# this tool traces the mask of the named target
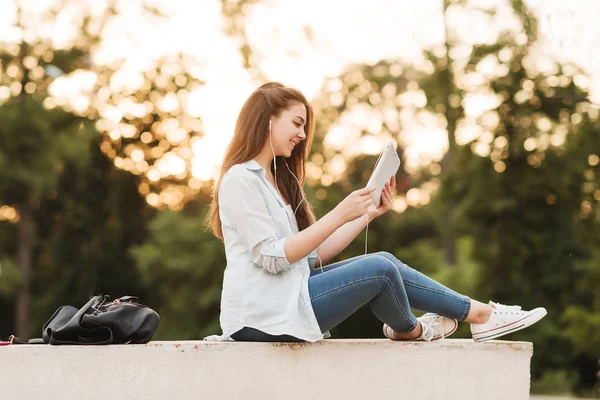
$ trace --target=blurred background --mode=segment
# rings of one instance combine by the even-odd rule
[[[600,338],[600,83],[600,5],[596,1],[488,0],[378,0],[343,2],[328,0],[86,0],[0,0],[0,336],[40,337],[42,325],[60,305],[82,306],[93,294],[135,295],[162,315],[156,339],[197,339],[220,332],[218,317],[223,271],[226,264],[222,243],[211,235],[205,224],[212,186],[242,103],[255,88],[266,81],[278,81],[302,90],[316,109],[317,131],[308,165],[306,193],[320,218],[351,192],[365,185],[384,142],[395,141],[402,159],[393,211],[369,225],[369,252],[388,251],[415,268],[476,299],[532,307],[545,306],[550,314],[539,324],[506,338],[533,342],[532,393],[597,397]],[[331,331],[334,338],[382,338],[381,323],[365,308]],[[364,232],[332,262],[364,253]],[[454,336],[469,338],[468,323]]]

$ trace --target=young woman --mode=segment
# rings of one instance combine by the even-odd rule
[[[383,325],[384,335],[393,340],[434,340],[444,338],[455,331],[459,321],[470,322],[474,340],[480,341],[492,339],[530,326],[546,314],[544,307],[524,312],[519,306],[507,306],[495,303],[484,304],[447,288],[408,266],[387,252],[362,255],[323,267],[324,263],[336,256],[365,228],[366,224],[390,210],[395,189],[395,178],[385,185],[380,207],[375,208],[371,198],[372,187],[353,191],[331,211],[317,221],[302,189],[305,179],[305,167],[312,141],[315,123],[311,106],[298,90],[269,82],[257,89],[246,101],[237,120],[234,136],[226,151],[219,178],[215,183],[209,223],[214,234],[224,242],[227,260],[222,291],[220,322],[223,334],[211,339],[249,341],[317,341],[330,336],[329,331],[367,303]],[[410,307],[429,312],[417,319]]]

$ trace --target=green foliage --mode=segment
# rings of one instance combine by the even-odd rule
[[[115,0],[92,9],[73,0],[62,0],[33,11],[33,16],[23,17],[25,12],[18,3],[6,22],[14,31],[23,33],[21,42],[0,42],[0,87],[10,88],[9,99],[3,99],[0,111],[0,205],[11,205],[19,212],[33,210],[34,220],[21,219],[19,225],[29,235],[19,236],[18,244],[7,232],[0,235],[9,241],[0,243],[0,254],[27,255],[19,259],[23,285],[16,293],[16,301],[27,314],[30,307],[26,294],[33,290],[32,317],[24,315],[21,321],[32,321],[32,330],[24,322],[16,327],[16,334],[26,336],[35,331],[54,309],[61,304],[78,304],[99,291],[111,294],[143,294],[132,261],[127,254],[129,247],[144,239],[146,214],[151,212],[136,187],[144,183],[147,192],[156,185],[145,175],[159,158],[171,151],[175,154],[182,148],[189,152],[189,138],[201,135],[202,123],[184,112],[180,100],[176,109],[166,112],[155,105],[168,95],[185,96],[201,83],[184,69],[188,64],[177,55],[170,55],[151,64],[142,76],[143,82],[139,88],[116,88],[109,82],[126,60],[115,60],[109,65],[95,65],[90,62],[107,28],[118,16],[119,8]],[[80,104],[71,104],[72,98],[51,97],[49,88],[58,76],[69,80],[69,74],[85,71],[95,75],[95,87],[78,94],[88,97],[89,107],[83,110]],[[31,18],[45,23],[59,19],[75,28],[75,39],[56,48],[47,37],[53,30],[43,33],[30,24]],[[125,113],[119,124],[99,117],[107,105],[123,108],[125,102],[130,106],[133,99],[147,113]],[[178,186],[183,202],[195,192],[184,183],[181,173],[159,180],[157,192],[168,186]],[[185,132],[185,139],[167,141],[159,123],[169,120]],[[106,156],[114,160],[118,157],[133,174],[118,172]],[[139,3],[140,12],[149,19],[160,15],[155,9]],[[13,305],[13,297],[0,298],[0,312]],[[129,159],[133,150],[142,155],[143,161]],[[190,157],[179,158],[190,168]],[[74,4],[83,15],[73,15]],[[151,139],[139,138],[145,130]],[[7,227],[0,227],[0,231],[13,231]],[[115,132],[124,136],[115,139]],[[1,329],[11,329],[3,323]],[[32,259],[31,265],[23,260]]]
[[[567,306],[563,314],[562,322],[565,324],[565,335],[572,343],[574,352],[581,355],[591,355],[600,358],[600,294],[597,289],[600,282],[600,249],[595,248],[592,257],[585,261],[580,262],[575,265],[575,270],[578,275],[577,281],[575,282],[574,293],[577,297],[577,301]]]
[[[488,296],[489,287],[482,278],[483,266],[473,259],[475,239],[470,236],[462,236],[457,240],[458,254],[458,262],[456,268],[451,268],[440,263],[436,271],[431,274],[432,278],[456,291],[477,299],[484,298]]]
[[[356,108],[369,109],[381,123],[376,135],[403,143],[405,133],[399,113],[430,113],[446,121],[449,132],[467,122],[463,101],[470,90],[488,90],[498,95],[499,104],[474,121],[487,132],[462,146],[451,142],[452,156],[440,161],[442,173],[434,173],[434,165],[409,173],[403,166],[397,177],[399,194],[427,185],[437,187],[428,206],[410,207],[402,214],[391,213],[369,224],[368,251],[388,251],[404,262],[453,289],[478,300],[546,307],[550,314],[540,323],[505,339],[534,341],[535,352],[532,364],[533,393],[585,393],[594,383],[600,346],[600,229],[600,163],[593,160],[600,154],[598,109],[588,102],[586,89],[575,84],[578,69],[560,65],[549,75],[529,68],[528,51],[536,35],[536,22],[521,0],[510,0],[528,41],[524,46],[512,33],[502,33],[495,44],[474,45],[463,65],[436,50],[423,52],[431,73],[399,60],[381,60],[373,65],[353,65],[326,85],[314,105],[319,123],[310,161],[326,173],[334,156],[344,154],[346,171],[330,185],[309,177],[306,191],[318,217],[330,211],[350,192],[365,185],[377,156],[346,157],[340,147],[325,145],[326,134]],[[220,331],[218,317],[225,258],[222,244],[204,229],[210,194],[202,191],[182,212],[153,211],[137,189],[142,181],[152,190],[184,181],[174,176],[154,184],[144,177],[117,170],[112,161],[116,157],[128,158],[133,148],[141,148],[150,168],[156,160],[151,151],[163,139],[154,130],[163,119],[177,118],[190,138],[200,123],[177,110],[172,114],[155,110],[141,117],[123,120],[136,128],[135,136],[112,141],[69,112],[43,108],[47,76],[37,82],[38,90],[33,96],[18,95],[0,107],[0,203],[29,203],[35,214],[31,240],[33,248],[33,300],[32,329],[35,333],[56,307],[65,304],[80,305],[93,294],[137,295],[162,316],[156,339],[197,339]],[[15,227],[4,221],[0,225],[0,338],[14,332],[6,322],[21,275],[14,262],[18,246]],[[165,85],[158,85],[161,65],[152,65],[143,78],[146,89],[158,97],[199,86],[180,65],[182,60],[171,60],[172,74],[163,76]],[[41,67],[58,67],[66,74],[83,67],[92,45],[98,41],[83,32],[85,46],[63,50],[44,48],[45,56],[34,55]],[[380,323],[366,306],[332,331],[334,337],[383,337]],[[231,18],[226,29],[241,38],[241,50],[247,67],[255,69],[256,60],[237,14],[246,12],[256,0],[227,2],[224,14]],[[491,59],[506,67],[506,72],[485,81],[476,89],[456,85],[455,79],[477,71],[482,61]],[[365,237],[363,233],[331,262],[365,253]],[[446,262],[444,237],[449,226],[456,241],[456,264]],[[426,104],[404,105],[397,97],[408,91],[424,93]],[[352,141],[373,135],[373,120],[354,127],[360,133]],[[0,52],[2,67],[22,64],[15,53]],[[98,70],[98,85],[106,85],[113,70]],[[125,93],[141,105],[147,100],[147,93]],[[118,106],[124,95],[111,92],[107,103]],[[456,337],[470,337],[467,324],[462,324]],[[152,132],[149,142],[140,143],[139,132]],[[175,75],[184,76],[185,88],[175,84]],[[3,73],[0,83],[10,86],[10,79]],[[453,2],[452,8],[465,6],[465,2]]]
[[[56,185],[57,179],[67,161],[85,162],[87,144],[90,139],[90,130],[86,128],[82,120],[68,113],[58,110],[46,110],[43,105],[31,98],[25,98],[21,101],[13,100],[3,105],[0,109],[0,171],[0,198],[4,204],[14,205],[28,203]]]
[[[572,371],[562,370],[546,370],[540,379],[533,380],[531,384],[531,392],[538,394],[548,394],[556,396],[560,395],[567,396],[573,395],[572,389],[575,385],[578,379],[577,374]]]
[[[113,164],[100,150],[98,144],[100,138],[96,136],[83,150],[86,155],[87,163],[66,162],[54,188],[45,192],[38,200],[33,210],[36,229],[32,237],[33,249],[32,307],[30,323],[32,336],[39,337],[42,325],[59,306],[67,304],[80,307],[94,294],[108,294],[112,296],[138,295],[143,303],[150,300],[134,265],[134,261],[128,254],[129,247],[140,243],[145,239],[146,223],[154,214],[137,190],[139,178],[127,172],[116,170]],[[0,338],[15,332],[11,320],[14,290],[19,274],[11,257],[2,256],[2,272],[0,276]],[[4,222],[0,226],[0,254],[14,254],[17,246],[14,225]]]
[[[12,258],[4,257],[0,259],[0,294],[9,295],[13,295],[16,291],[19,286],[22,282],[21,275],[19,270],[16,264]]]
[[[153,304],[157,304],[157,310],[161,316],[161,323],[157,332],[157,338],[168,339],[197,339],[220,332],[219,323],[215,318],[218,314],[223,273],[226,263],[222,246],[215,238],[205,231],[204,220],[205,215],[188,215],[184,212],[161,211],[149,224],[149,238],[144,244],[131,249],[131,253],[136,261],[143,283],[154,290],[150,294]]]
[[[527,55],[536,35],[536,22],[522,1],[512,1],[516,16],[522,22],[527,41],[510,32],[501,33],[496,44],[473,45],[470,56],[462,63],[448,65],[438,51],[426,51],[423,56],[432,64],[434,72],[428,75],[396,60],[381,61],[375,65],[352,66],[338,78],[342,81],[341,89],[331,92],[328,87],[340,87],[334,80],[326,85],[318,102],[324,123],[318,137],[322,136],[353,107],[362,107],[377,113],[387,107],[401,111],[393,97],[373,96],[387,91],[394,95],[403,89],[422,90],[428,99],[423,109],[445,116],[448,123],[457,118],[457,127],[470,123],[463,115],[464,100],[470,91],[490,91],[498,95],[499,104],[484,112],[475,122],[486,133],[461,146],[456,146],[442,163],[443,171],[439,179],[428,174],[427,169],[411,175],[411,185],[417,186],[428,181],[441,185],[429,206],[416,210],[407,210],[400,219],[393,217],[374,223],[375,238],[369,237],[378,249],[389,251],[408,264],[460,292],[485,302],[489,299],[508,304],[519,304],[526,308],[545,306],[550,314],[534,328],[511,335],[510,339],[534,341],[537,350],[532,362],[533,377],[543,388],[554,377],[562,391],[580,391],[594,381],[600,355],[597,336],[599,304],[596,294],[600,279],[597,258],[600,186],[598,107],[589,104],[586,89],[575,84],[580,71],[576,67],[556,65],[554,72],[543,73],[532,68]],[[446,73],[450,67],[459,77],[479,71],[480,62],[491,60],[506,67],[506,72],[490,78],[476,88],[463,85],[447,93],[451,80]],[[453,268],[444,263],[444,211],[450,205],[450,226],[457,237],[458,262]],[[376,322],[363,312],[343,324],[336,333],[342,336],[363,334],[360,327]],[[402,144],[402,133],[383,123],[380,136],[391,134]],[[361,237],[344,252],[344,257],[362,253]],[[365,181],[351,174],[355,166],[350,164],[348,179],[355,186]],[[342,103],[334,101],[337,93],[345,96]],[[454,99],[451,111],[447,106],[448,95]],[[372,134],[360,126],[362,137]],[[326,159],[334,154],[322,149]],[[465,329],[457,333],[469,337]]]
[[[571,306],[567,307],[563,315],[567,324],[565,333],[572,341],[575,350],[582,353],[593,354],[597,355],[600,347],[600,309],[596,303],[591,309],[586,307],[578,306]]]
[[[87,146],[86,153],[89,161],[85,166],[75,163],[66,163],[55,190],[47,193],[34,213],[37,229],[35,244],[32,316],[32,328],[37,336],[42,325],[57,307],[65,304],[82,305],[94,294],[108,294],[112,296],[138,295],[142,302],[147,300],[146,291],[135,269],[133,260],[128,253],[129,248],[145,240],[146,223],[154,214],[137,190],[140,178],[126,172],[117,170],[112,163],[100,150],[98,144],[100,139],[97,135]]]

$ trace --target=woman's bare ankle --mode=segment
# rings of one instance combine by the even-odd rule
[[[422,329],[421,325],[419,321],[417,321],[417,325],[415,329],[409,332],[398,333],[398,332],[393,331],[393,335],[394,335],[393,339],[396,340],[412,340],[416,339],[420,337],[422,333]],[[390,330],[392,330],[391,327]]]
[[[469,313],[465,319],[465,321],[474,324],[481,324],[487,322],[491,314],[493,307],[490,305],[482,303],[476,300],[471,300],[471,305]]]

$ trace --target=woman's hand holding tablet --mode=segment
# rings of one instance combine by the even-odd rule
[[[400,159],[394,145],[390,140],[386,145],[377,162],[374,170],[367,184],[367,187],[373,186],[377,189],[372,192],[373,201],[376,208],[380,206],[381,200],[381,194],[386,182],[390,182],[391,178],[396,174],[400,166]]]

